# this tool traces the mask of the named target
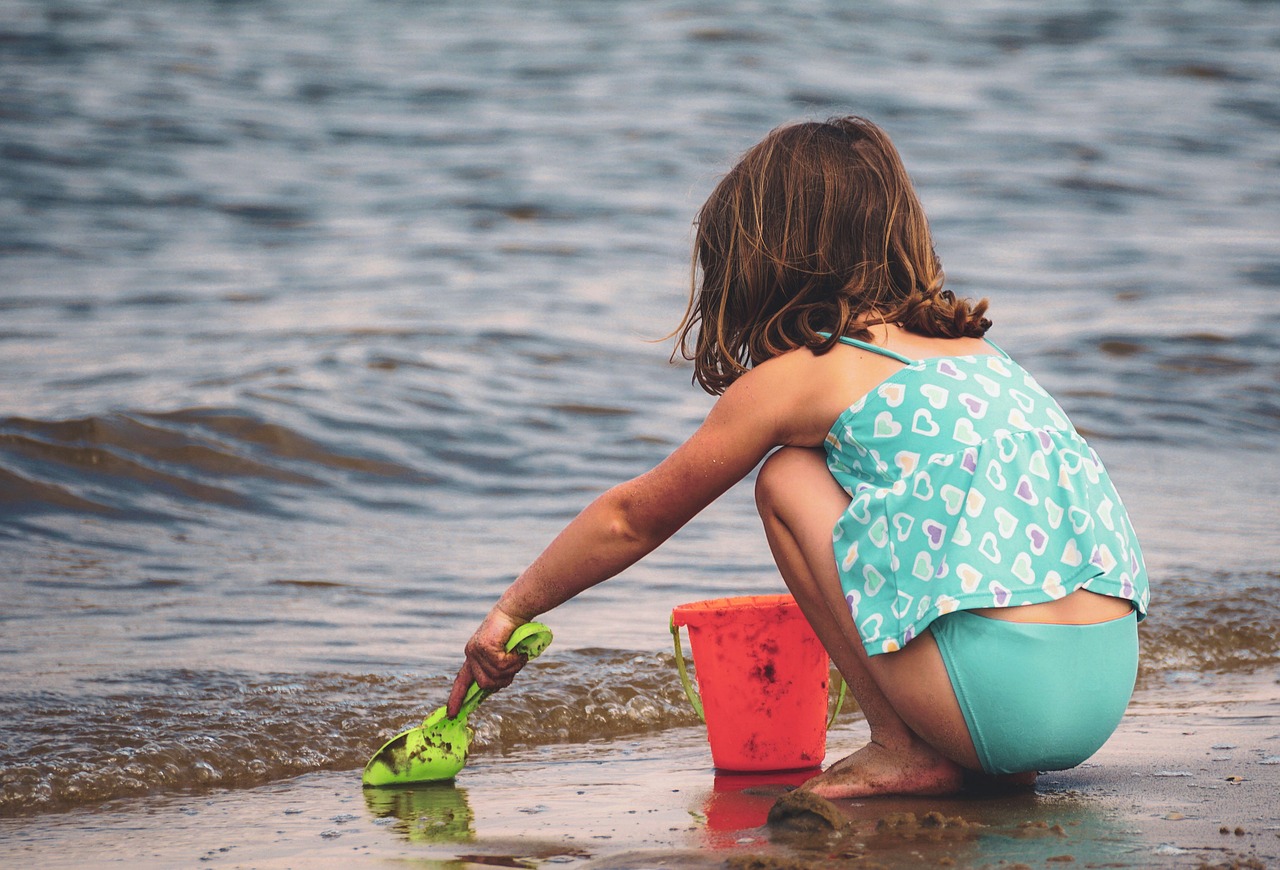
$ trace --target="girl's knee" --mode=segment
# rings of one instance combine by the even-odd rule
[[[806,515],[820,506],[830,505],[837,511],[847,504],[848,498],[827,469],[824,452],[817,448],[783,447],[771,454],[758,471],[755,488],[755,498],[758,511],[764,519],[799,513]],[[834,524],[835,515],[829,519]]]
[[[773,452],[764,462],[757,473],[755,485],[755,499],[758,512],[763,516],[774,513],[780,501],[787,495],[795,492],[797,483],[807,466],[812,465],[814,460],[813,451],[807,448],[783,447]]]

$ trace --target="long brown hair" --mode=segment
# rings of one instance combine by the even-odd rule
[[[721,393],[750,366],[804,345],[824,354],[842,335],[870,340],[869,324],[888,322],[929,337],[982,336],[989,326],[985,299],[974,305],[943,289],[944,276],[933,245],[926,217],[896,150],[883,130],[864,118],[851,116],[779,127],[750,149],[720,182],[697,215],[692,288],[688,309],[677,331],[677,352],[695,364],[694,378],[709,394]]]

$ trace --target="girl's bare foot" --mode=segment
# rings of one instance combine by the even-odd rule
[[[949,795],[961,791],[964,784],[964,769],[922,743],[914,743],[909,749],[893,750],[873,741],[806,782],[801,787],[821,797],[835,799],[880,795]]]

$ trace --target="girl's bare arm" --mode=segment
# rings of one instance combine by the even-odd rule
[[[505,652],[504,645],[514,628],[624,570],[668,539],[684,524],[752,470],[771,449],[782,444],[817,443],[826,432],[806,419],[813,416],[800,371],[813,358],[804,350],[804,360],[790,353],[751,370],[726,390],[696,432],[653,470],[608,490],[585,508],[513,582],[466,645],[466,660],[456,679],[448,708],[453,714],[473,679],[484,689],[506,686],[524,663],[522,657]]]

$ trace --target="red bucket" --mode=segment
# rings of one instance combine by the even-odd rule
[[[687,697],[706,724],[714,767],[726,771],[779,771],[819,767],[825,756],[828,722],[829,666],[828,655],[790,594],[715,599],[682,605],[673,610],[671,618],[677,665]],[[699,691],[694,692],[686,671],[679,630],[687,626]]]

